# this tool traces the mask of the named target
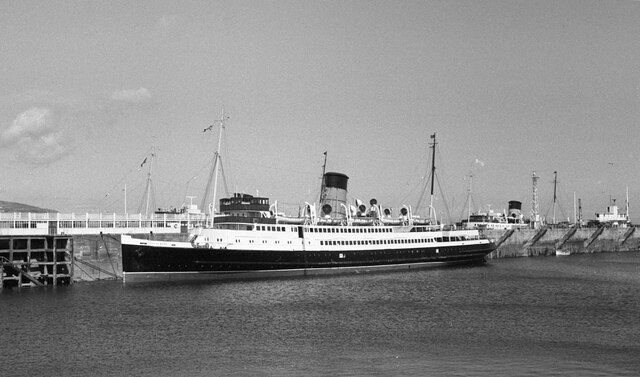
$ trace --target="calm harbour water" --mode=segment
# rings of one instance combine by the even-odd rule
[[[198,284],[126,286],[116,281],[81,283],[66,287],[6,289],[0,293],[1,363],[4,372],[12,376],[303,376],[432,376],[511,376],[516,375],[635,376],[640,374],[640,252],[492,260],[482,266],[317,278],[307,278]]]

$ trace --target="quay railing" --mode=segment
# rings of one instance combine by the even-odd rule
[[[191,228],[205,225],[207,218],[206,214],[179,213],[162,213],[149,215],[137,214],[118,214],[114,213],[108,214],[100,213],[96,214],[30,213],[19,213],[0,213],[0,235],[71,235],[94,234],[112,234],[169,233],[177,233],[184,232]]]

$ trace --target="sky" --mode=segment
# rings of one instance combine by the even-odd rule
[[[24,203],[71,213],[147,212],[144,194],[150,171],[153,190],[152,207],[174,207],[202,201],[218,140],[219,122],[223,109],[226,117],[220,153],[224,175],[216,194],[220,198],[227,190],[269,197],[291,212],[306,202],[317,201],[326,150],[326,170],[349,175],[349,197],[367,202],[371,198],[390,208],[428,203],[431,134],[437,134],[435,205],[442,218],[456,221],[467,214],[465,204],[471,201],[473,210],[504,210],[511,199],[521,201],[526,218],[532,208],[532,173],[536,171],[540,215],[552,217],[554,176],[557,171],[557,218],[574,217],[574,198],[579,199],[585,220],[605,211],[611,199],[624,208],[628,188],[631,220],[640,221],[640,1],[454,1],[55,1],[0,1],[0,200]],[[214,123],[212,133],[202,131]]]

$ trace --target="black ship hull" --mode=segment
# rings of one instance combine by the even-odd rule
[[[123,274],[126,283],[161,281],[220,280],[297,276],[310,276],[415,269],[435,266],[469,264],[484,262],[486,255],[494,250],[494,243],[488,243],[456,246],[390,249],[311,251],[279,250],[255,250],[221,249],[132,244],[122,243]]]

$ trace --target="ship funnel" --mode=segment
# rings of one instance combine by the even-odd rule
[[[373,217],[378,217],[378,213],[377,200],[374,198],[369,202],[371,206],[368,213],[368,216]]]
[[[522,203],[519,201],[509,201],[508,204],[508,216],[514,218],[519,218],[521,215],[521,209]]]
[[[347,196],[347,190],[348,176],[340,173],[330,172],[326,172],[323,178],[324,182],[324,191],[322,194],[321,208],[323,209],[323,215],[335,218],[345,218],[348,216],[345,212]]]

